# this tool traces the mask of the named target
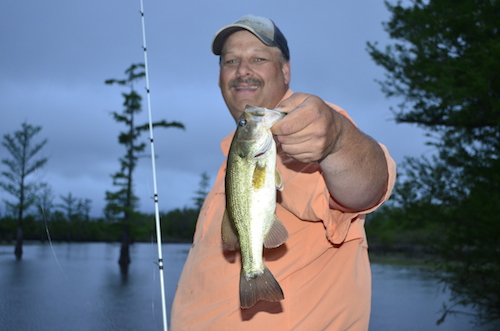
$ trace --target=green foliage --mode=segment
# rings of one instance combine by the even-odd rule
[[[395,115],[396,122],[417,124],[433,133],[430,143],[437,152],[430,158],[408,158],[400,168],[405,170],[399,179],[390,208],[382,209],[367,226],[368,231],[373,225],[373,233],[378,233],[379,239],[386,242],[405,241],[413,242],[415,231],[420,231],[419,244],[425,243],[436,255],[442,278],[453,292],[453,303],[471,304],[478,310],[477,322],[488,322],[500,319],[500,287],[498,280],[500,273],[500,212],[498,202],[500,195],[500,42],[500,1],[496,0],[414,0],[405,8],[400,0],[396,5],[386,4],[393,16],[383,26],[395,43],[380,51],[376,44],[368,43],[368,51],[376,63],[386,69],[386,80],[380,83],[386,95],[404,99]]]
[[[136,211],[138,203],[138,197],[135,195],[133,187],[133,175],[138,159],[138,154],[144,151],[146,144],[138,141],[142,132],[149,129],[152,130],[151,126],[171,127],[184,128],[183,124],[176,122],[167,122],[163,120],[159,122],[137,126],[135,122],[135,116],[141,112],[141,96],[134,90],[134,84],[145,76],[144,68],[144,64],[132,64],[125,72],[127,78],[122,80],[110,79],[105,81],[106,84],[117,84],[129,87],[129,93],[122,93],[124,100],[122,113],[112,112],[114,119],[119,123],[124,123],[126,127],[126,131],[120,133],[118,139],[119,143],[125,146],[126,152],[124,157],[120,158],[120,170],[113,175],[113,185],[117,186],[118,190],[114,192],[107,191],[106,196],[107,204],[105,208],[105,215],[108,220],[119,221],[123,230],[119,262],[122,272],[126,275],[130,261],[129,246],[132,227],[131,222],[136,220],[139,215]]]
[[[470,195],[459,204],[454,206],[452,212],[444,216],[447,227],[443,229],[441,237],[445,239],[441,242],[436,242],[435,246],[441,258],[441,270],[445,271],[442,278],[450,287],[454,295],[454,301],[463,304],[472,304],[477,308],[479,320],[488,322],[500,319],[500,247],[498,238],[500,238],[500,206],[498,202],[500,198],[500,172],[496,172],[496,180],[477,183],[471,190]],[[499,166],[496,171],[500,171]]]
[[[60,196],[61,200],[63,200],[64,204],[59,204],[58,206],[64,210],[66,214],[66,218],[69,222],[72,219],[76,209],[77,198],[73,197],[72,193],[70,191],[67,196]]]
[[[124,109],[122,113],[112,112],[114,119],[119,123],[124,123],[127,129],[125,132],[120,132],[118,139],[119,143],[125,146],[126,150],[125,156],[120,159],[120,170],[112,176],[114,185],[119,187],[118,191],[114,192],[106,191],[106,199],[108,203],[105,209],[105,215],[111,219],[115,219],[117,215],[123,213],[125,219],[132,213],[137,206],[138,199],[133,192],[132,175],[137,162],[137,153],[144,151],[146,143],[136,143],[140,134],[135,128],[135,117],[141,110],[141,102],[142,98],[134,89],[134,83],[145,76],[142,64],[134,64],[126,70],[127,79],[119,80],[112,79],[106,80],[106,84],[130,85],[130,93],[122,93],[124,100]],[[138,74],[135,70],[141,70]]]
[[[115,242],[121,240],[122,232],[122,222],[110,222],[104,218],[89,218],[81,214],[73,214],[71,220],[67,220],[67,215],[62,211],[57,210],[49,215],[45,214],[29,214],[24,219],[24,239],[44,242],[50,239],[56,242]],[[162,233],[163,240],[167,242],[191,242],[194,232],[199,211],[194,208],[183,208],[161,213]],[[130,236],[132,241],[147,242],[156,242],[154,214],[133,213],[130,224]],[[0,221],[0,243],[10,243],[15,240],[15,233],[17,225],[16,219],[11,216],[4,216]]]
[[[163,220],[162,227],[163,235],[170,239],[179,240],[184,240],[191,241],[193,236],[196,224],[199,211],[198,209],[188,208],[184,207],[183,209],[175,209],[163,215],[161,219]]]
[[[207,195],[209,192],[210,178],[206,172],[205,172],[201,174],[201,179],[199,183],[199,187],[197,191],[195,191],[195,196],[193,199],[195,203],[196,208],[200,211]]]
[[[47,218],[52,213],[54,206],[54,196],[51,188],[47,183],[43,183],[41,187],[40,193],[37,195],[36,204],[37,209],[39,216],[40,214],[43,220]]]
[[[135,116],[142,111],[142,107],[141,102],[142,98],[135,90],[134,85],[136,82],[145,77],[144,64],[140,63],[138,64],[132,64],[125,72],[126,78],[121,80],[111,79],[106,80],[105,83],[110,85],[115,84],[129,87],[129,93],[122,93],[124,100],[122,113],[113,112],[112,115],[117,122],[125,124],[127,130],[120,133],[118,139],[119,143],[125,146],[126,154],[120,160],[120,170],[112,176],[114,185],[120,188],[114,192],[106,191],[106,199],[108,203],[105,209],[105,216],[110,219],[115,219],[120,214],[124,214],[123,218],[126,219],[137,209],[138,198],[133,191],[133,172],[136,166],[138,159],[138,153],[143,152],[146,146],[145,142],[138,142],[141,133],[149,129],[149,123],[141,125],[136,125],[135,120]],[[153,123],[153,127],[175,127],[184,129],[183,123],[175,122],[168,122],[164,120]]]
[[[42,128],[23,123],[22,130],[16,132],[12,135],[5,135],[2,143],[12,155],[13,159],[5,159],[1,161],[11,171],[3,171],[2,176],[7,180],[1,181],[1,187],[19,199],[25,199],[17,203],[7,202],[10,207],[9,212],[0,219],[0,243],[10,243],[16,240],[16,232],[21,223],[18,216],[20,211],[24,212],[22,216],[23,239],[44,241],[48,240],[73,242],[90,241],[118,241],[122,239],[125,222],[132,241],[143,241],[150,242],[156,240],[154,216],[141,213],[132,208],[125,208],[126,202],[123,188],[128,179],[126,170],[131,163],[134,167],[137,160],[136,152],[142,151],[141,144],[135,145],[140,133],[149,129],[149,124],[136,126],[132,136],[121,132],[119,140],[128,146],[134,146],[132,164],[127,157],[121,159],[122,171],[116,173],[114,177],[122,188],[120,191],[108,194],[112,195],[108,205],[113,211],[105,218],[90,217],[91,200],[74,197],[70,191],[67,195],[59,195],[60,203],[54,204],[55,197],[49,184],[26,180],[28,176],[47,163],[47,158],[34,160],[36,155],[47,142],[47,139],[33,146],[33,138]],[[186,207],[162,214],[162,235],[167,241],[188,242],[192,240],[199,209]],[[208,176],[203,174],[197,199],[205,198]],[[155,126],[184,128],[181,123],[162,120],[153,124]],[[125,110],[140,110],[140,103],[138,107],[136,96],[126,98],[125,104],[131,106]],[[126,72],[129,78],[141,78],[143,74],[134,72],[141,65],[134,65]],[[115,114],[115,118],[129,124],[134,123],[129,117]],[[117,218],[115,216],[127,210],[127,220]],[[112,80],[108,82],[123,85],[129,80],[119,81]]]
[[[399,0],[396,6],[386,2],[386,6],[392,14],[391,20],[383,25],[392,39],[397,40],[395,44],[387,46],[384,51],[377,50],[376,44],[368,43],[368,50],[375,62],[387,70],[386,81],[382,83],[383,91],[389,96],[401,96],[405,99],[396,118],[400,122],[416,123],[432,130],[441,130],[443,126],[453,129],[498,127],[499,123],[499,102],[500,82],[498,57],[500,58],[499,14],[500,8],[499,1],[445,0],[433,0],[429,1],[413,0],[411,6],[404,8]]]
[[[2,144],[8,151],[11,157],[2,159],[2,163],[7,166],[8,171],[3,171],[2,176],[6,179],[0,182],[0,187],[16,198],[16,203],[6,201],[7,206],[13,211],[16,211],[22,221],[22,213],[35,203],[36,194],[41,185],[36,180],[28,181],[28,176],[45,165],[48,159],[42,158],[35,160],[34,158],[47,142],[46,139],[39,143],[34,144],[34,137],[41,131],[42,127],[38,126],[33,126],[23,122],[21,130],[14,132],[14,135],[7,134],[3,136]]]
[[[7,134],[3,136],[2,145],[7,149],[10,154],[11,158],[2,159],[2,163],[8,167],[8,171],[3,171],[2,175],[7,181],[0,181],[0,187],[16,198],[16,203],[6,201],[6,205],[12,212],[17,214],[17,224],[16,245],[14,253],[17,259],[21,259],[23,254],[23,226],[24,214],[36,201],[36,195],[43,184],[35,180],[28,181],[28,177],[46,164],[47,158],[34,159],[47,142],[46,139],[39,143],[35,144],[33,140],[43,127],[29,125],[25,121],[22,125],[21,130],[14,132],[14,135]]]
[[[17,220],[11,216],[6,216],[1,219],[0,220],[0,242],[12,242],[15,238],[15,233],[17,222]]]

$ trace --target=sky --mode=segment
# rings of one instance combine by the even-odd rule
[[[384,70],[373,62],[366,50],[366,42],[378,42],[381,48],[391,42],[381,23],[391,18],[382,0],[307,0],[202,1],[194,0],[172,1],[144,0],[152,120],[180,121],[187,129],[154,129],[159,208],[164,211],[194,206],[193,198],[205,171],[213,184],[218,169],[224,161],[219,144],[235,127],[218,89],[218,57],[211,53],[211,42],[215,33],[222,27],[248,14],[271,18],[285,35],[290,48],[292,75],[291,87],[293,91],[314,94],[345,109],[363,131],[387,146],[392,156],[399,165],[406,156],[419,156],[429,152],[423,131],[411,125],[394,123],[391,107],[396,109],[400,100],[386,98],[376,80],[384,80]],[[123,79],[125,70],[133,63],[144,62],[140,5],[140,0],[94,0],[78,1],[56,0],[1,0],[0,43],[2,48],[0,60],[0,87],[1,103],[0,138],[19,130],[23,122],[43,128],[33,141],[49,140],[38,156],[47,157],[48,163],[30,178],[49,183],[54,194],[54,204],[62,203],[61,197],[70,194],[79,199],[92,199],[92,216],[101,216],[105,203],[105,191],[115,191],[110,175],[119,170],[119,159],[126,151],[118,142],[118,134],[126,128],[112,119],[111,111],[122,112],[124,87],[103,84],[107,78]],[[140,160],[134,175],[136,195],[140,197],[140,211],[154,213],[152,161],[147,155]],[[143,112],[137,117],[137,123],[148,122],[144,80],[136,86],[144,96]],[[4,147],[0,145],[0,160],[10,156]],[[13,201],[13,197],[0,190],[0,198]],[[146,155],[149,151],[148,133],[140,137],[148,145]],[[6,212],[3,201],[0,205],[0,216]],[[7,170],[4,165],[0,165],[1,172]]]

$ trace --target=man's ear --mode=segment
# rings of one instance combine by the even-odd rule
[[[284,81],[286,85],[290,85],[289,84],[291,80],[291,72],[290,61],[287,61],[286,63],[282,65],[282,72],[284,77]]]

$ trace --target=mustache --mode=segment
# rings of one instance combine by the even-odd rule
[[[228,88],[230,89],[240,84],[246,84],[261,87],[264,85],[262,81],[258,79],[254,78],[250,78],[244,79],[240,77],[232,81],[228,84]]]

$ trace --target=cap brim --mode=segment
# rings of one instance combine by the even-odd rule
[[[267,38],[262,36],[256,32],[251,28],[245,25],[241,24],[231,24],[219,30],[216,34],[213,40],[212,45],[212,50],[215,55],[221,55],[222,49],[228,37],[235,32],[241,30],[246,30],[252,33],[258,38],[265,44],[269,46],[277,46]]]

